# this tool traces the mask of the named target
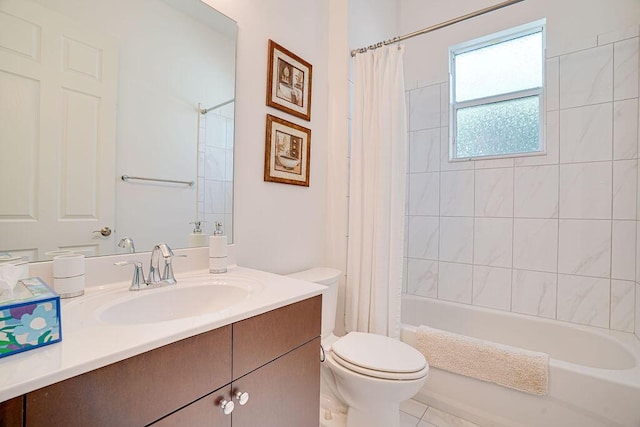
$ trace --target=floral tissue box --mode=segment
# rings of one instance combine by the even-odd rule
[[[29,278],[20,280],[12,291],[8,289],[2,290],[0,294],[0,358],[58,342],[62,339],[60,315],[60,297],[39,278]]]

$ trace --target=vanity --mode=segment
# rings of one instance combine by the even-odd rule
[[[0,360],[0,378],[5,378],[0,383],[0,426],[147,426],[311,426],[318,425],[320,368],[321,286],[250,269],[237,267],[225,275],[193,274],[169,289],[129,292],[125,283],[88,291],[86,296],[64,303],[62,309],[63,342]],[[249,289],[247,297],[212,312],[197,312],[193,315],[177,316],[166,306],[168,319],[146,323],[137,317],[114,320],[107,315],[124,303],[126,308],[165,293],[173,300],[180,293],[198,295],[200,288],[209,290],[217,286],[238,286]]]

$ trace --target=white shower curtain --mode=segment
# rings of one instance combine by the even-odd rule
[[[353,107],[351,159],[350,164],[349,229],[347,270],[346,327],[348,331],[369,332],[398,338],[400,330],[400,311],[403,261],[406,169],[407,157],[406,113],[402,59],[404,51],[404,46],[393,45],[356,55],[354,64],[355,84]]]

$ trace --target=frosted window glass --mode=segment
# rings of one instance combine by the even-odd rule
[[[531,152],[539,151],[539,96],[522,98],[458,109],[457,116],[456,158],[461,158]]]
[[[542,33],[539,32],[455,55],[455,101],[459,102],[527,89],[542,87]]]

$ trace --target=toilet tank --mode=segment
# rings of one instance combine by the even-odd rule
[[[307,281],[326,286],[326,288],[323,292],[322,303],[322,318],[321,335],[324,339],[334,331],[337,305],[338,287],[339,279],[342,275],[342,271],[331,268],[319,267],[290,274],[287,276],[294,278]]]

